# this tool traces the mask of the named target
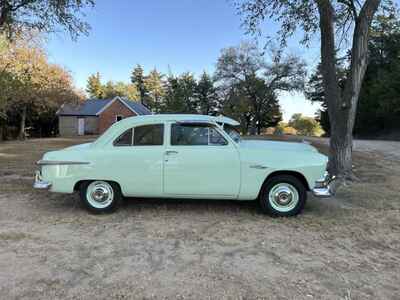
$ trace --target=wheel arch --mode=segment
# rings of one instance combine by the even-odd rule
[[[78,181],[74,184],[73,191],[79,191],[81,185],[86,182],[99,181],[103,181],[116,184],[122,193],[121,185],[118,182],[110,180],[98,179],[83,179],[85,180],[80,180]]]
[[[274,177],[280,175],[289,175],[294,177],[298,179],[303,184],[307,191],[310,191],[310,187],[307,180],[304,175],[300,172],[291,170],[279,170],[271,173],[266,177],[260,190],[261,193],[262,188],[265,184],[269,180]]]

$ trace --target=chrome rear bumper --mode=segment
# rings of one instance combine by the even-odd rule
[[[334,177],[331,177],[327,171],[324,175],[324,177],[316,181],[315,184],[314,189],[313,187],[312,192],[315,197],[323,198],[327,198],[333,196],[333,194],[330,189],[330,184]]]
[[[41,177],[40,171],[36,171],[35,174],[35,180],[33,186],[33,188],[38,189],[49,189],[51,187],[51,183],[46,181],[43,181]]]

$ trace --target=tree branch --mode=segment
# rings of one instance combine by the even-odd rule
[[[363,7],[361,9],[355,25],[353,37],[353,45],[351,51],[351,56],[350,71],[348,79],[346,81],[342,106],[343,109],[351,108],[355,113],[358,97],[363,79],[366,71],[367,65],[369,30],[373,17],[380,4],[381,0],[366,0]]]

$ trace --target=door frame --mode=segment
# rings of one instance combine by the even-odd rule
[[[219,146],[214,146],[210,145],[206,146],[181,146],[171,145],[172,125],[180,122],[173,120],[164,122],[165,128],[165,132],[164,130],[165,138],[163,158],[162,176],[163,188],[162,187],[164,197],[183,198],[191,198],[195,199],[197,198],[202,199],[206,198],[211,199],[227,199],[232,200],[238,198],[240,191],[241,174],[241,170],[239,174],[239,184],[237,193],[231,195],[213,194],[183,194],[167,193],[166,188],[165,173],[166,175],[166,163],[169,161],[166,157],[166,152],[171,151],[179,150],[179,146],[183,149],[190,147],[221,147]],[[229,148],[237,153],[240,165],[240,155],[239,151],[238,146],[226,132],[219,126],[212,122],[204,122],[200,121],[197,123],[203,123],[211,125],[216,125],[216,129],[226,140],[229,144],[222,146],[228,148]],[[241,165],[239,168],[241,169]]]

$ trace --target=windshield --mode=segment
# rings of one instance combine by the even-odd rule
[[[241,140],[241,138],[239,130],[234,126],[226,124],[224,124],[224,131],[237,143],[239,143]]]

